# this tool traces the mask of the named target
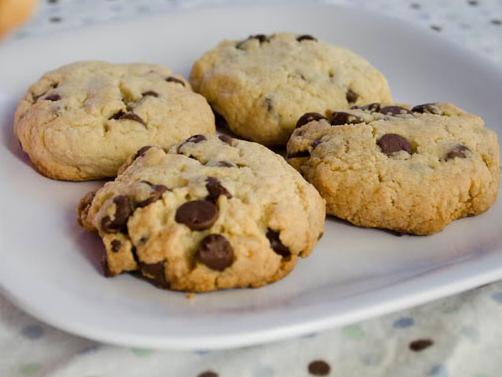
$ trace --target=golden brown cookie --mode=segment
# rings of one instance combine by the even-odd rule
[[[259,287],[282,278],[294,268],[298,258],[308,256],[323,231],[326,205],[317,191],[281,157],[261,145],[224,136],[195,135],[167,151],[155,147],[144,148],[128,161],[115,181],[106,184],[94,194],[84,197],[79,207],[79,220],[84,227],[98,232],[106,248],[106,272],[111,276],[128,271],[139,271],[158,285],[176,290],[201,292],[227,288]]]
[[[496,134],[485,127],[482,118],[465,112],[454,105],[437,103],[420,105],[414,107],[370,105],[349,110],[334,111],[327,117],[317,114],[307,114],[298,119],[298,126],[287,145],[288,161],[301,172],[308,181],[314,184],[326,201],[328,213],[360,226],[390,229],[399,232],[425,235],[440,231],[451,222],[462,217],[477,215],[484,212],[496,201],[499,185],[499,147]]]
[[[214,116],[206,100],[192,91],[189,84],[182,77],[173,75],[169,69],[158,65],[144,64],[114,64],[103,62],[89,61],[71,64],[46,74],[30,88],[18,106],[15,117],[15,132],[23,148],[39,171],[48,177],[66,180],[87,180],[115,176],[118,169],[130,155],[145,145],[156,145],[166,148],[196,133],[211,133],[215,131]]]

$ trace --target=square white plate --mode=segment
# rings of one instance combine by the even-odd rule
[[[421,30],[399,21],[357,9],[326,6],[264,6],[257,5],[245,7],[222,6],[218,8],[176,12],[148,19],[112,24],[10,43],[0,49],[0,284],[5,294],[27,312],[55,326],[76,334],[106,342],[145,347],[185,349],[226,348],[266,342],[309,333],[417,304],[502,278],[502,200],[484,215],[455,222],[440,234],[428,237],[395,236],[382,231],[357,228],[328,218],[325,235],[310,258],[301,261],[290,275],[278,283],[255,290],[232,290],[200,295],[189,301],[184,294],[159,290],[129,275],[105,280],[96,264],[102,249],[97,237],[86,233],[76,225],[75,207],[80,197],[98,184],[58,182],[44,178],[32,169],[12,134],[11,125],[15,103],[28,85],[46,71],[62,64],[81,59],[99,59],[120,62],[140,61],[164,64],[187,75],[195,58],[224,38],[245,38],[250,34],[289,31],[312,34],[324,40],[349,47],[367,58],[387,75],[396,100],[413,104],[446,99],[484,117],[490,127],[502,133],[502,73],[495,67],[429,32]]]

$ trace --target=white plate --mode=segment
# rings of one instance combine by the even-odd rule
[[[502,74],[495,67],[428,32],[396,20],[359,10],[320,5],[312,6],[274,6],[224,7],[172,13],[155,18],[97,27],[11,43],[0,50],[0,138],[2,149],[0,157],[0,283],[5,293],[24,310],[57,327],[76,334],[106,342],[146,347],[184,349],[227,348],[271,341],[318,331],[417,304],[502,278],[502,199],[485,215],[455,222],[441,233],[430,237],[398,237],[382,231],[361,229],[329,219],[325,235],[310,258],[300,261],[295,271],[278,283],[256,290],[232,290],[196,296],[192,301],[183,294],[159,290],[131,276],[106,279],[99,273],[96,261],[102,249],[97,237],[86,234],[75,223],[75,206],[80,197],[97,183],[67,183],[48,180],[33,171],[12,135],[11,120],[15,102],[27,85],[47,70],[78,59],[102,59],[114,61],[142,61],[166,64],[176,71],[187,74],[194,59],[223,38],[243,38],[259,32],[290,31],[313,34],[330,42],[347,46],[366,57],[386,74],[397,100],[414,104],[438,100],[448,100],[484,117],[489,126],[501,133],[502,105]]]

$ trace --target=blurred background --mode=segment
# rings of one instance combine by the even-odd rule
[[[496,62],[502,63],[502,0],[358,0],[297,0],[297,2],[310,3],[325,2],[369,9],[413,22],[488,57]],[[31,19],[23,26],[12,32],[9,39],[14,39],[83,27],[88,25],[122,19],[132,19],[171,10],[201,6],[210,6],[225,2],[235,4],[251,2],[247,0],[222,1],[218,0],[38,0],[38,8]],[[11,8],[28,7],[37,0],[0,0],[0,25],[3,18],[18,17],[13,12],[10,17],[2,7],[2,3],[12,3]],[[265,3],[280,2],[282,0],[269,0]]]

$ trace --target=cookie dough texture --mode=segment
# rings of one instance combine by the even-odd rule
[[[4,36],[9,32],[20,25],[28,19],[33,13],[35,9],[37,4],[37,0],[0,0],[0,39]]]
[[[115,176],[120,165],[141,146],[149,144],[168,147],[195,133],[211,133],[215,131],[214,116],[206,100],[192,91],[188,83],[179,76],[174,76],[169,69],[157,65],[143,64],[113,64],[95,61],[88,61],[67,65],[46,74],[30,88],[19,104],[15,116],[15,132],[24,150],[41,173],[51,178],[67,180],[84,180]]]
[[[79,207],[79,220],[85,228],[98,232],[106,248],[106,272],[111,276],[128,271],[139,271],[158,285],[176,290],[202,292],[225,288],[258,287],[280,279],[292,270],[298,258],[308,256],[323,231],[326,205],[317,191],[281,157],[259,144],[224,137],[196,135],[166,152],[158,147],[144,148],[124,166],[122,173],[112,182],[107,183],[95,194],[91,193],[84,197]]]
[[[449,223],[462,217],[478,215],[486,211],[496,200],[499,184],[499,148],[496,134],[485,127],[482,118],[465,112],[452,104],[443,103],[416,106],[411,111],[407,108],[385,107],[375,104],[372,108],[334,111],[328,119],[312,120],[296,129],[287,145],[288,161],[299,170],[308,181],[313,183],[327,202],[327,212],[359,226],[391,229],[398,232],[426,235],[440,231]]]
[[[226,121],[233,132],[241,137],[267,145],[285,145],[299,116],[308,111],[322,112],[332,107],[347,108],[351,105],[391,101],[391,94],[386,80],[382,74],[361,57],[347,49],[330,45],[307,35],[299,36],[289,33],[278,33],[271,35],[256,35],[242,41],[225,40],[215,48],[207,52],[193,65],[190,80],[194,90],[204,95],[212,106]]]

